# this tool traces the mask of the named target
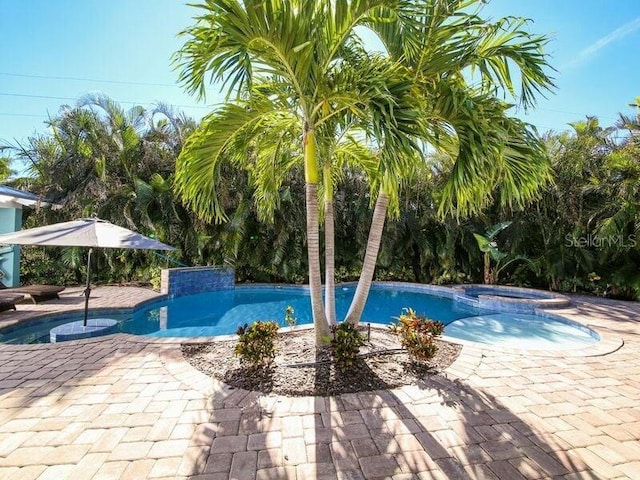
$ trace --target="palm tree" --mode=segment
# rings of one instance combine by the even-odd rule
[[[63,206],[60,210],[46,211],[36,217],[40,220],[57,221],[64,219],[82,217],[95,213],[102,218],[155,234],[159,238],[180,245],[184,244],[183,236],[177,230],[189,231],[191,216],[175,201],[171,187],[176,155],[181,141],[175,127],[167,126],[157,115],[155,122],[145,109],[138,107],[126,111],[109,97],[102,95],[83,96],[76,106],[62,106],[58,114],[49,119],[50,133],[29,138],[26,144],[15,147],[16,156],[28,162],[31,176],[25,178],[26,186]],[[115,266],[114,276],[119,272],[133,272],[132,267],[138,267],[146,254],[130,252],[120,258],[112,251],[99,254],[96,261],[112,261]],[[167,118],[166,122],[184,129],[185,133],[193,122],[178,114],[174,122]],[[69,258],[74,258],[75,253],[68,253]],[[162,115],[171,114],[166,108]]]
[[[640,97],[636,97],[635,102],[628,105],[635,108],[639,110],[635,117],[628,115],[620,113],[618,123],[617,121],[616,127],[621,130],[627,130],[630,136],[630,141],[637,141],[640,134]]]
[[[324,124],[320,137],[323,141],[319,146],[320,155],[322,159],[323,173],[322,177],[323,187],[321,192],[324,202],[325,296],[325,311],[330,325],[337,324],[335,304],[335,229],[334,194],[335,186],[343,180],[343,174],[347,168],[359,172],[372,183],[378,172],[379,162],[375,152],[359,139],[364,134],[362,126],[357,118],[350,114],[344,114],[342,118],[334,117]]]
[[[15,172],[11,168],[12,159],[9,157],[0,157],[0,183],[5,181]]]
[[[503,19],[490,24],[468,9],[478,1],[432,0],[398,3],[382,1],[339,1],[301,2],[225,0],[204,5],[197,24],[184,32],[189,38],[176,57],[186,89],[203,97],[208,77],[223,81],[229,97],[235,95],[239,102],[226,106],[207,120],[186,145],[180,159],[176,185],[183,199],[204,217],[222,220],[215,198],[215,173],[222,160],[249,161],[252,156],[263,157],[257,145],[268,146],[263,137],[273,137],[269,130],[281,131],[282,121],[291,129],[291,118],[296,118],[301,135],[307,190],[307,235],[310,285],[317,343],[321,343],[328,329],[322,303],[317,212],[317,189],[320,179],[315,138],[326,120],[351,109],[369,120],[368,129],[378,150],[380,175],[376,182],[379,193],[360,282],[347,319],[358,321],[371,283],[388,204],[396,212],[398,181],[410,171],[425,140],[457,157],[441,205],[441,212],[455,208],[461,215],[479,211],[487,204],[497,184],[503,204],[520,204],[531,198],[547,173],[545,161],[529,161],[544,158],[542,147],[527,126],[506,116],[507,105],[493,98],[496,88],[515,96],[519,94],[522,106],[532,106],[536,93],[553,85],[544,71],[547,62],[541,50],[547,40],[522,31],[523,20]],[[364,24],[377,33],[384,42],[392,62],[401,62],[392,68],[381,69],[373,79],[363,76],[356,83],[335,82],[334,78],[362,51],[352,29]],[[510,79],[513,65],[520,73],[521,85],[518,90]],[[470,87],[468,76],[476,68],[478,89]],[[269,95],[264,95],[263,85],[268,84]]]
[[[549,178],[548,162],[541,144],[528,126],[506,115],[507,105],[493,97],[498,89],[518,99],[526,109],[534,104],[536,93],[553,88],[552,80],[544,71],[548,64],[542,50],[547,38],[529,34],[522,29],[525,19],[506,18],[490,23],[469,9],[479,1],[446,1],[430,0],[415,3],[414,14],[421,20],[417,28],[406,29],[402,15],[398,15],[397,21],[370,25],[380,36],[390,57],[402,63],[418,86],[419,96],[414,99],[413,106],[422,109],[425,120],[424,129],[416,140],[428,141],[433,147],[449,152],[455,159],[440,205],[440,213],[455,212],[459,216],[477,213],[487,206],[497,187],[501,203],[521,205],[533,198],[539,186]],[[371,284],[388,204],[395,197],[400,179],[411,171],[405,164],[393,165],[383,173],[385,179],[378,195],[360,279],[346,319],[356,324],[360,319]],[[405,147],[406,143],[390,142],[382,131],[381,141],[389,153],[386,157],[395,160],[407,155],[396,147]],[[513,84],[512,67],[518,71],[521,82],[519,89]],[[478,83],[478,87],[471,86],[470,79]]]
[[[333,117],[349,110],[360,113],[368,101],[365,93],[344,82],[335,82],[334,78],[354,41],[354,28],[380,18],[381,14],[395,16],[394,8],[401,8],[396,2],[385,0],[338,1],[322,0],[317,2],[269,0],[249,0],[241,3],[233,0],[223,0],[199,5],[203,13],[197,19],[196,25],[185,30],[186,42],[175,58],[181,71],[180,79],[189,92],[204,98],[208,73],[214,80],[222,80],[228,98],[235,96],[238,102],[226,105],[205,120],[200,128],[187,142],[179,160],[176,182],[177,190],[187,204],[205,218],[221,221],[223,217],[216,202],[215,174],[222,160],[249,162],[253,158],[276,158],[279,154],[277,146],[284,144],[276,139],[278,132],[291,131],[295,119],[301,142],[298,151],[303,160],[306,186],[307,244],[310,290],[317,345],[325,343],[329,330],[322,299],[321,284],[318,213],[318,186],[321,175],[317,157],[317,135],[323,124]],[[274,181],[261,174],[256,180],[265,182]],[[273,141],[270,148],[265,136]]]
[[[609,141],[604,164],[604,178],[601,178],[597,188],[610,200],[598,207],[595,217],[599,218],[598,232],[601,237],[612,239],[617,237],[620,241],[613,245],[618,252],[627,250],[635,246],[635,238],[640,232],[640,167],[638,161],[640,157],[640,113],[635,118],[620,114],[620,119],[616,128],[628,131],[628,136],[618,144]],[[604,133],[612,133],[611,129],[603,129]],[[637,105],[640,110],[640,97]],[[634,241],[628,241],[631,235]],[[608,140],[606,135],[603,140]]]

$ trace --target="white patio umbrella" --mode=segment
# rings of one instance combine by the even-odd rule
[[[112,248],[158,250],[176,250],[174,248],[163,243],[127,229],[97,218],[85,218],[73,221],[65,222],[0,235],[0,245],[24,245],[78,247],[88,247],[86,288],[85,292],[84,327],[87,323],[88,304],[90,295],[91,257],[93,248]]]

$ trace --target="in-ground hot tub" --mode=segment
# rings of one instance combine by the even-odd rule
[[[517,287],[494,285],[460,285],[453,288],[455,301],[474,307],[500,312],[521,313],[534,313],[536,309],[545,308],[562,308],[570,306],[571,302],[567,296],[552,292]]]

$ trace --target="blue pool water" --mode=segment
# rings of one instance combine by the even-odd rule
[[[312,323],[309,293],[300,288],[263,288],[240,287],[233,290],[193,295],[146,306],[136,312],[130,320],[123,323],[122,332],[163,337],[186,337],[234,334],[238,326],[258,320],[273,320],[286,327],[284,319],[286,306],[293,306],[298,325]],[[465,305],[458,305],[450,299],[418,292],[394,290],[373,286],[362,317],[363,321],[387,324],[402,313],[402,308],[411,307],[418,313],[446,324],[454,320],[485,312]],[[338,318],[344,318],[354,293],[354,287],[344,287],[336,290],[336,309]]]
[[[118,332],[156,337],[196,337],[234,334],[239,325],[259,320],[273,320],[285,327],[285,308],[293,306],[298,325],[312,323],[308,290],[297,287],[239,287],[232,290],[205,293],[148,303],[129,313],[123,311],[95,312],[94,316],[114,318],[119,321]],[[486,343],[514,346],[519,343],[525,348],[544,348],[548,344],[572,347],[597,342],[599,338],[595,332],[574,322],[532,315],[502,314],[470,306],[423,290],[395,285],[373,285],[362,318],[364,322],[389,324],[407,307],[414,309],[417,313],[445,323],[445,336]],[[37,320],[0,331],[0,343],[39,343],[48,342],[50,328],[79,319],[79,314]],[[340,287],[336,290],[336,306],[338,320],[345,317],[355,290],[354,286]]]

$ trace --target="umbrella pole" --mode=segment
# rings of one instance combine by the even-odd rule
[[[84,313],[84,322],[83,324],[85,328],[87,326],[88,306],[89,299],[91,291],[90,284],[91,270],[91,266],[92,248],[89,248],[87,262],[87,270],[86,287],[84,291],[85,300]]]

